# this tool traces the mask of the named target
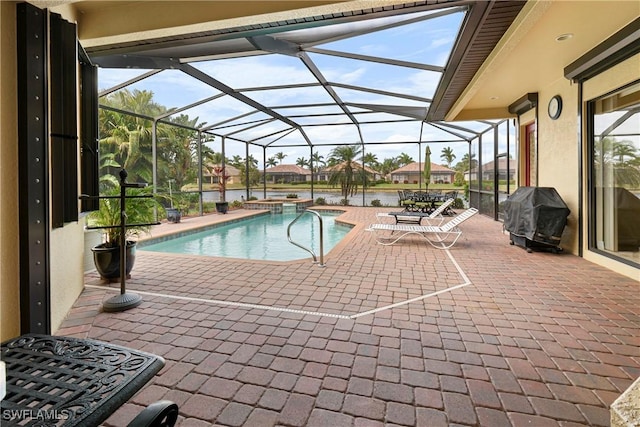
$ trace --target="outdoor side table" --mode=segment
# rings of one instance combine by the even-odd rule
[[[1,426],[97,426],[128,400],[164,366],[164,359],[155,355],[99,341],[58,336],[27,334],[5,342],[1,346],[1,359],[6,363],[7,373],[6,396],[0,404]]]
[[[420,225],[423,218],[427,217],[431,214],[424,212],[403,211],[401,212],[390,212],[386,215],[394,216],[396,224],[404,223],[411,224],[415,224]]]

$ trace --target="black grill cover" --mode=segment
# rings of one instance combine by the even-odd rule
[[[570,211],[555,189],[550,187],[519,187],[504,203],[504,225],[505,229],[515,235],[526,238],[532,241],[554,245],[558,245]]]

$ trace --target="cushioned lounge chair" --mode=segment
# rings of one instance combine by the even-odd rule
[[[431,225],[389,224],[372,224],[368,229],[374,233],[378,243],[385,245],[393,245],[404,237],[414,234],[424,238],[433,246],[439,249],[447,249],[453,246],[462,234],[462,232],[458,226],[479,211],[475,208],[469,208],[458,215],[454,218],[439,226]]]

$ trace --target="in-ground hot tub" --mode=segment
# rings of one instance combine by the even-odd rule
[[[295,206],[295,212],[302,212],[309,207],[313,205],[313,199],[284,198],[269,198],[266,199],[244,202],[244,209],[253,210],[268,210],[274,213],[283,213],[283,205],[291,205]]]

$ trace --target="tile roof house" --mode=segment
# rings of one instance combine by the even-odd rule
[[[311,181],[311,171],[297,165],[289,164],[283,164],[265,169],[265,179],[267,182],[278,183],[303,182]]]
[[[517,167],[517,161],[514,159],[499,158],[498,161],[498,179],[503,180],[514,180],[516,175]],[[496,161],[491,161],[484,164],[482,168],[482,180],[488,180],[493,179]],[[477,167],[465,172],[465,180],[469,181],[470,179],[477,180],[478,169]],[[507,160],[510,160],[508,166],[507,165]]]
[[[420,182],[423,169],[423,163],[413,162],[391,172],[391,180],[395,183],[416,183]],[[431,176],[430,183],[454,183],[455,171],[439,164],[431,163]]]
[[[343,162],[336,165],[323,168],[318,174],[317,179],[320,181],[328,181],[332,173],[338,168],[343,166],[345,162]],[[379,179],[383,176],[378,172],[369,167],[365,166],[364,165],[364,169],[371,179],[375,180]],[[358,162],[352,162],[355,169],[362,169],[362,164]]]

